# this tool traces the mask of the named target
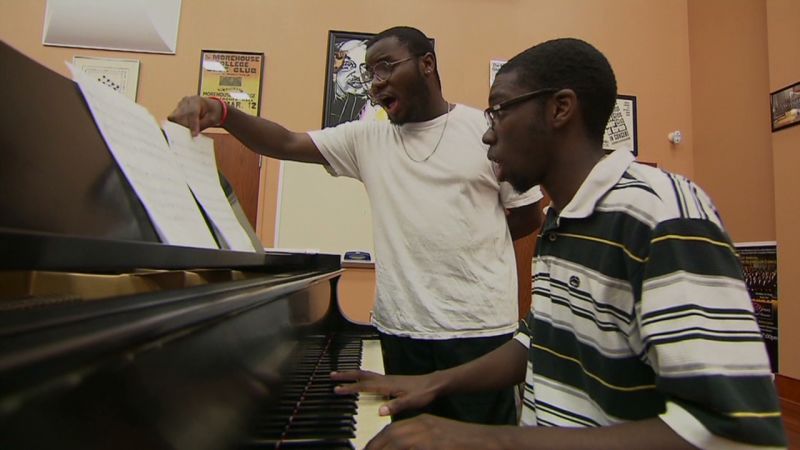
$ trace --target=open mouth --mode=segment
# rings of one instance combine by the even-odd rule
[[[378,104],[385,109],[388,114],[394,113],[399,102],[397,98],[391,95],[378,95],[377,100]]]

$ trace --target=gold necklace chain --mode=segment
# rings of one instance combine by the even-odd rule
[[[404,151],[408,158],[414,162],[419,163],[426,162],[437,150],[441,142],[445,132],[448,122],[449,118],[449,114],[452,108],[448,102],[448,109],[446,115],[445,122],[441,133],[431,153],[426,156],[425,158],[417,160],[412,157],[407,150],[403,138],[402,133],[399,126],[397,126],[397,132],[400,138],[402,147]]]

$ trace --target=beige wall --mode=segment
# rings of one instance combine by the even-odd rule
[[[775,240],[774,205],[772,179],[772,159],[769,108],[769,72],[767,56],[766,9],[764,1],[742,0],[704,0],[689,2],[689,24],[694,142],[695,181],[706,190],[722,213],[724,222],[734,242]]]
[[[586,39],[605,52],[617,72],[620,93],[638,96],[640,159],[696,179],[714,198],[735,241],[779,239],[780,255],[781,324],[787,324],[800,318],[800,307],[789,300],[800,290],[799,281],[791,279],[791,268],[800,265],[800,250],[791,225],[799,220],[793,197],[800,191],[799,180],[791,175],[797,166],[800,126],[774,134],[769,132],[767,92],[799,80],[796,52],[798,0],[526,0],[407,0],[401,3],[389,0],[276,0],[183,0],[177,55],[155,55],[43,47],[41,40],[45,0],[0,0],[0,38],[58,72],[67,74],[63,62],[76,54],[141,59],[139,102],[162,120],[181,96],[196,92],[200,49],[265,52],[266,57],[262,114],[298,131],[320,127],[328,30],[375,32],[397,24],[417,26],[435,39],[446,99],[483,108],[488,92],[488,60],[507,58],[539,41],[570,35]],[[277,188],[277,164],[264,165],[258,230],[267,246],[272,243]],[[800,361],[791,362],[789,339],[800,332],[781,326],[781,367],[789,375],[800,379]],[[682,130],[685,141],[676,147],[667,141],[669,131]]]
[[[797,225],[800,221],[800,202],[797,197],[800,192],[800,178],[796,172],[800,169],[800,125],[773,133],[771,137],[773,154],[776,234],[778,243],[779,291],[780,300],[779,331],[780,373],[800,380],[800,360],[797,346],[800,341],[800,327],[793,326],[800,321],[800,279],[797,272],[800,265],[800,242]],[[767,16],[769,71],[769,90],[775,91],[800,80],[800,60],[797,45],[800,41],[800,3],[796,0],[766,0]]]

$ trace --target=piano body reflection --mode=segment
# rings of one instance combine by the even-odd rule
[[[342,272],[338,254],[252,253],[173,246],[161,243],[145,210],[111,156],[76,85],[0,42],[0,80],[10,91],[0,115],[2,158],[0,165],[0,449],[200,449],[255,448],[349,448],[361,446],[383,423],[366,423],[355,414],[376,415],[377,407],[365,412],[354,397],[334,396],[328,372],[364,366],[362,352],[377,353],[368,363],[380,371],[380,356],[372,327],[347,321],[338,307],[337,283]]]

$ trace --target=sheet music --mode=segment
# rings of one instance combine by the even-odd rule
[[[234,250],[251,252],[255,250],[246,231],[236,217],[226,196],[220,185],[214,152],[214,144],[212,139],[202,135],[192,138],[189,129],[174,123],[164,121],[162,125],[169,141],[171,150],[176,153],[178,162],[193,193],[230,248]]]
[[[146,209],[158,234],[165,243],[193,247],[218,248],[190,192],[185,179],[166,143],[155,119],[146,109],[124,96],[101,85],[71,64],[67,63],[87,102],[97,125],[115,159]]]

